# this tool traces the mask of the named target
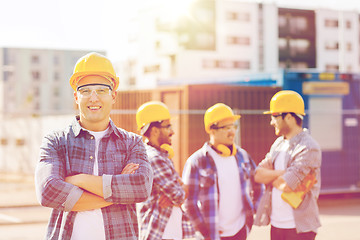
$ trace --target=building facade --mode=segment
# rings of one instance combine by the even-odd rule
[[[165,14],[161,6],[149,6],[138,13],[139,17],[134,20],[134,32],[130,38],[129,45],[136,49],[122,71],[125,87],[146,88],[162,85],[162,82],[182,84],[235,78],[242,74],[262,72],[275,72],[280,68],[303,69],[316,69],[320,71],[338,71],[355,72],[359,71],[359,13],[322,9],[292,9],[269,4],[230,0],[194,0],[187,10],[186,14],[169,19],[169,14]]]
[[[67,114],[74,111],[73,92],[69,84],[69,79],[72,74],[73,68],[76,62],[79,58],[87,53],[87,51],[59,50],[41,49],[12,48],[0,48],[0,64],[1,68],[0,81],[0,113],[10,115],[38,115]]]

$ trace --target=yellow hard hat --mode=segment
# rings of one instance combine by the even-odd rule
[[[164,103],[157,101],[151,101],[145,103],[138,108],[136,115],[136,119],[138,130],[141,130],[144,126],[153,122],[156,122],[170,119],[171,118],[170,113],[167,107]]]
[[[73,74],[70,79],[70,84],[72,88],[76,91],[77,84],[80,79],[86,76],[91,75],[97,75],[102,76],[106,78],[111,82],[113,90],[116,90],[119,84],[119,78],[117,77],[112,64],[109,59],[104,56],[100,54],[95,52],[91,52],[80,58],[77,62],[74,68]]]
[[[283,90],[278,92],[272,97],[272,98],[270,102],[270,111],[263,112],[265,113],[263,114],[284,113],[293,112],[293,113],[301,115],[305,115],[304,104],[304,102],[301,96],[301,95],[294,91],[288,90]]]
[[[204,116],[204,123],[206,132],[209,133],[210,131],[210,127],[218,122],[222,120],[228,119],[232,119],[235,121],[239,119],[241,115],[235,115],[230,107],[222,103],[218,103],[207,109]]]

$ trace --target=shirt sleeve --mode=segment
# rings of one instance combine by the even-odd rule
[[[57,138],[53,135],[49,135],[44,138],[40,150],[40,159],[37,165],[35,173],[35,181],[37,198],[41,205],[63,211],[70,211],[81,196],[83,192],[81,189],[71,184],[65,182],[64,180],[66,176],[65,157],[65,150],[61,147]]]
[[[210,231],[205,223],[204,218],[198,206],[200,187],[199,169],[194,162],[195,160],[193,156],[187,160],[183,172],[183,177],[182,177],[184,184],[188,186],[188,192],[189,190],[188,196],[183,206],[186,213],[189,217],[191,221],[194,225],[196,230],[200,232],[205,238],[210,236]]]
[[[321,152],[319,148],[308,145],[297,145],[299,146],[293,151],[297,153],[292,157],[294,158],[291,162],[290,166],[287,168],[285,173],[283,177],[287,184],[291,189],[295,190],[302,181],[312,170],[320,168],[321,164]]]
[[[146,153],[145,147],[140,137],[133,137],[128,144],[128,149],[126,152],[127,156],[127,160],[125,165],[129,163],[134,163],[139,164],[139,169],[136,170],[134,174],[121,174],[109,176],[103,176],[103,180],[104,198],[106,201],[121,204],[130,204],[144,201],[150,196],[152,188],[153,178],[153,172]]]
[[[179,176],[169,161],[171,161],[159,156],[155,156],[151,162],[154,173],[154,187],[158,188],[164,194],[171,200],[174,205],[179,205],[183,203],[185,198],[185,192],[178,181]]]

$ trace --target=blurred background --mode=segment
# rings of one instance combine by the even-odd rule
[[[304,123],[323,150],[322,183],[320,202],[323,226],[317,239],[339,239],[334,229],[350,234],[348,238],[342,235],[343,239],[360,239],[351,233],[360,223],[360,125],[360,2],[356,0],[331,1],[321,0],[284,1],[228,0],[136,0],[128,1],[106,0],[100,2],[93,0],[31,0],[0,1],[0,172],[0,232],[7,232],[0,239],[40,239],[44,233],[50,209],[39,207],[35,197],[33,177],[42,138],[49,131],[66,126],[77,112],[73,99],[73,93],[68,81],[77,60],[88,52],[95,51],[105,55],[112,61],[120,78],[117,101],[111,115],[117,126],[136,133],[135,113],[138,107],[146,101],[159,100],[168,105],[173,116],[174,131],[173,142],[175,153],[174,161],[176,169],[181,172],[187,158],[209,138],[204,130],[203,115],[207,108],[218,102],[222,102],[232,107],[237,114],[242,114],[236,142],[248,151],[256,163],[262,160],[275,138],[274,130],[269,124],[270,118],[261,113],[269,108],[270,98],[279,90],[290,89],[298,92],[304,97],[306,112]],[[252,239],[262,239],[268,236],[268,228],[254,228]],[[22,228],[26,233],[33,229],[38,235],[19,235]]]

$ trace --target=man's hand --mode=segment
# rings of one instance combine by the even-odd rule
[[[134,174],[137,169],[139,168],[139,164],[131,163],[130,163],[126,165],[122,171],[121,174]]]
[[[166,208],[174,205],[173,204],[171,201],[166,195],[162,194],[159,199],[158,202],[159,202],[159,206],[162,208]]]
[[[181,178],[178,178],[177,180],[178,182],[185,192],[185,198],[183,199],[187,199],[189,191],[188,188],[188,186],[184,184]]]
[[[287,192],[291,192],[292,190],[287,184],[283,177],[281,176],[280,176],[272,182],[273,187],[274,187],[280,190],[280,191]]]

